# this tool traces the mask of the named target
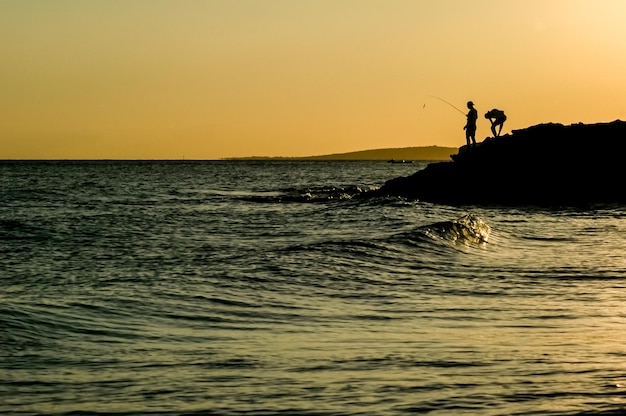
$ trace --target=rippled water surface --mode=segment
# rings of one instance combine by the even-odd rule
[[[550,415],[624,414],[626,406],[626,207],[452,207],[393,198],[373,198],[367,194],[390,178],[412,174],[426,163],[264,161],[164,162],[0,162],[0,414],[217,415]]]

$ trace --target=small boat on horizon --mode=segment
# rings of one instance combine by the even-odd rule
[[[405,159],[399,160],[392,159],[388,161],[388,163],[401,164],[410,164],[414,162],[411,160],[403,160]]]

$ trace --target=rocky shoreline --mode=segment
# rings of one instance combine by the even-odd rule
[[[455,205],[473,204],[534,205],[586,205],[594,203],[626,203],[626,122],[617,120],[609,123],[563,125],[554,123],[542,124],[515,131],[510,134],[494,138],[488,138],[474,146],[462,146],[457,154],[451,155],[452,161],[434,163],[408,177],[400,177],[387,181],[376,193],[382,196],[398,196],[425,201]]]

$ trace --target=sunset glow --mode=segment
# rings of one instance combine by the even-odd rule
[[[210,159],[244,156],[306,156],[379,148],[438,145],[457,147],[465,143],[463,115],[436,96],[465,111],[465,103],[472,99],[479,113],[477,140],[490,136],[489,123],[482,115],[493,107],[504,110],[508,117],[503,133],[544,122],[589,123],[626,119],[626,4],[622,0],[426,1],[388,0],[303,0],[111,1],[45,0],[39,1],[5,0],[0,3],[0,159]]]

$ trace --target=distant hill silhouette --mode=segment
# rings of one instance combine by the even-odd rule
[[[450,160],[450,156],[458,151],[459,148],[434,146],[428,146],[426,147],[413,147],[376,149],[334,154],[302,157],[261,157],[257,156],[234,158],[227,158],[230,160],[266,160],[270,159],[303,160],[405,160],[425,160],[429,161]]]

